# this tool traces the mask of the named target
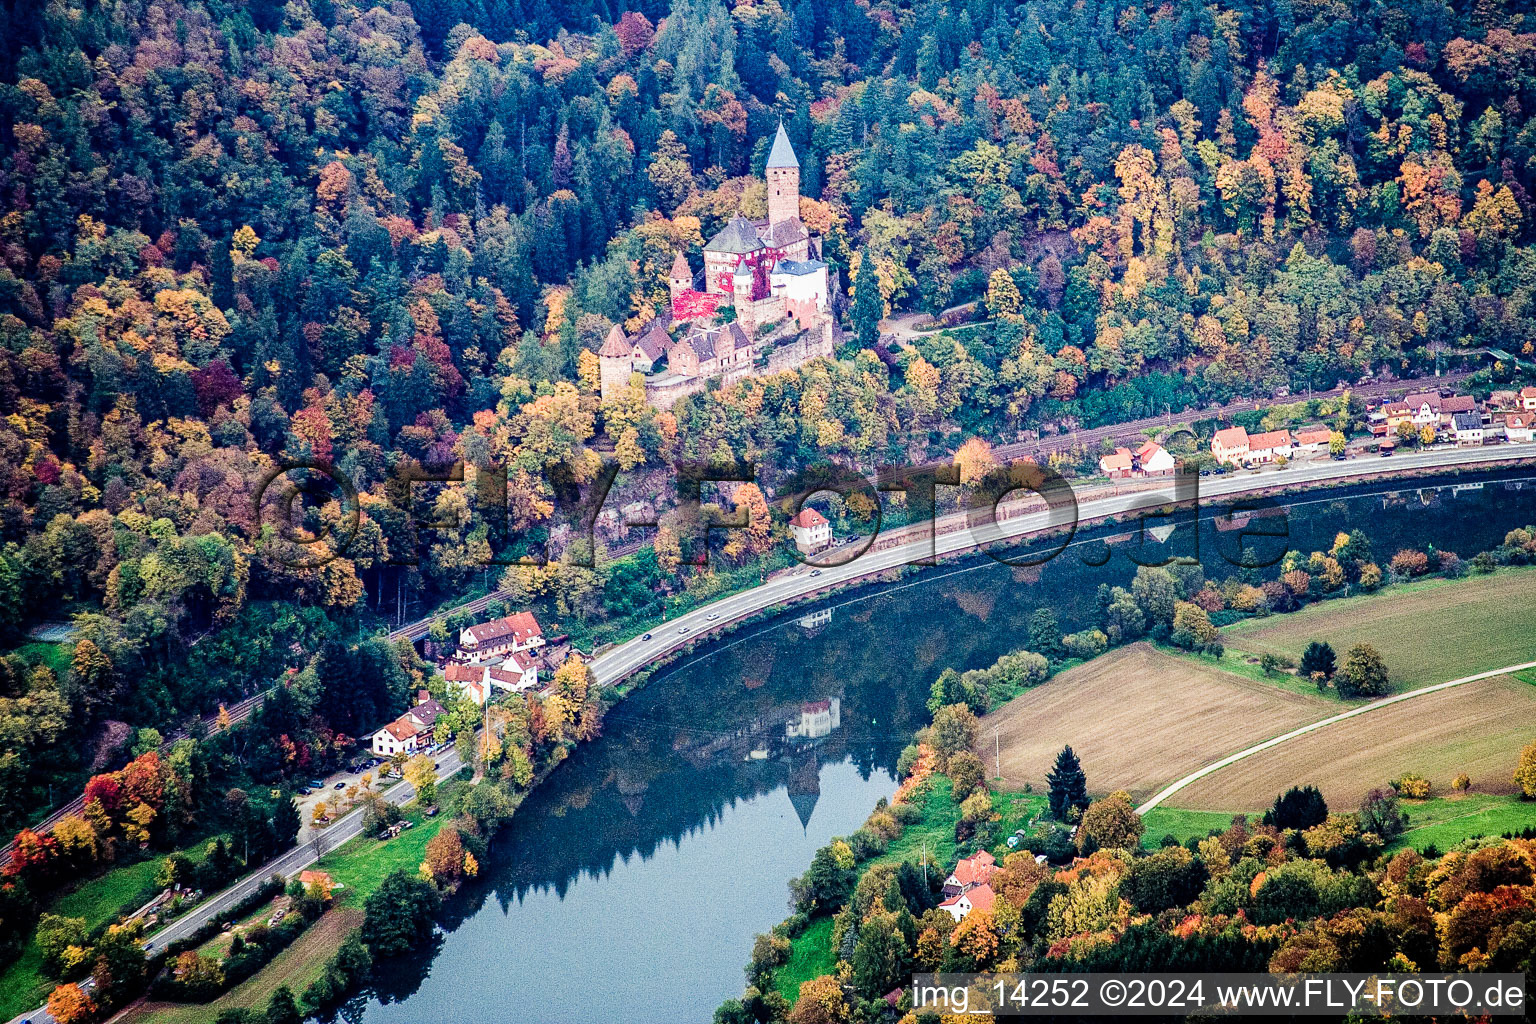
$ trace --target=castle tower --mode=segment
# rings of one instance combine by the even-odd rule
[[[770,230],[781,223],[799,220],[799,197],[800,175],[798,161],[781,120],[767,160],[765,173],[767,186],[768,217]]]
[[[753,273],[744,260],[737,265],[732,279],[733,293],[737,321],[750,342],[756,338],[755,312],[753,302]]]
[[[632,346],[620,326],[614,325],[599,352],[600,386],[601,397],[604,402],[613,401],[627,388],[632,371]]]
[[[693,276],[689,265],[682,252],[678,251],[669,274],[669,288],[671,300],[674,304],[678,301],[682,294],[692,288]]]

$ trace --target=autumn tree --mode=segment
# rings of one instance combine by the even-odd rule
[[[1334,677],[1334,681],[1340,695],[1349,698],[1382,696],[1389,692],[1390,686],[1387,668],[1379,652],[1372,645],[1362,643],[1351,647]]]

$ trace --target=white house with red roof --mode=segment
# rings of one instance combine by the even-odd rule
[[[477,705],[484,705],[489,689],[485,678],[487,670],[484,666],[458,663],[451,663],[444,668],[444,678],[450,686],[466,694]]]
[[[1520,406],[1523,411],[1532,412],[1536,412],[1536,387],[1530,386],[1526,386],[1521,389],[1519,393]]]
[[[989,852],[983,850],[971,857],[959,860],[954,870],[944,883],[943,891],[946,897],[954,897],[976,886],[988,883],[997,869],[996,860]]]
[[[1112,479],[1119,479],[1129,477],[1132,473],[1134,464],[1133,453],[1126,447],[1117,447],[1114,451],[1101,457],[1099,461],[1100,472]]]
[[[822,549],[831,543],[832,535],[830,523],[823,515],[813,508],[806,507],[790,520],[789,524],[797,547],[802,553],[809,554]]]
[[[465,628],[460,632],[458,657],[466,660],[479,661],[509,653],[530,651],[546,643],[541,627],[531,612],[523,611],[515,614]]]
[[[399,752],[412,753],[433,743],[436,719],[447,710],[438,701],[427,698],[400,717],[379,730],[373,735],[370,745],[373,753],[380,757],[390,757]]]
[[[798,718],[791,719],[786,726],[786,739],[819,739],[840,728],[840,698],[833,698],[803,704]]]
[[[939,909],[945,911],[958,923],[972,910],[991,911],[995,904],[995,895],[989,884],[981,883],[939,904]]]
[[[1506,437],[1511,443],[1529,443],[1536,439],[1536,413],[1522,411],[1508,413],[1504,421]]]
[[[1135,453],[1136,472],[1141,475],[1158,476],[1171,474],[1176,469],[1176,462],[1172,455],[1155,442],[1148,440]]]
[[[1295,444],[1289,429],[1283,429],[1248,436],[1249,454],[1245,461],[1249,463],[1268,463],[1280,458],[1291,458],[1295,453]]]
[[[511,692],[520,692],[538,688],[538,663],[533,657],[523,651],[513,651],[498,665],[489,668],[486,672],[487,679],[490,685]]]

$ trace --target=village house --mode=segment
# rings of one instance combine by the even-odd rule
[[[531,612],[523,611],[509,616],[465,628],[460,633],[458,658],[476,662],[518,651],[532,651],[545,643],[541,627]]]
[[[1458,412],[1453,416],[1452,427],[1457,446],[1467,447],[1483,445],[1485,438],[1485,429],[1480,415],[1476,412]]]
[[[1411,421],[1417,426],[1438,424],[1441,418],[1443,401],[1438,392],[1422,392],[1406,395],[1402,404],[1407,407]]]
[[[1240,426],[1217,430],[1212,439],[1211,451],[1218,463],[1233,465],[1238,465],[1245,461],[1250,450],[1250,441],[1246,429]]]
[[[435,722],[446,709],[438,702],[426,696],[425,691],[421,691],[419,703],[409,711],[373,734],[370,746],[375,756],[388,758],[399,752],[412,753],[433,743]]]
[[[1536,413],[1524,412],[1512,412],[1507,415],[1504,421],[1506,438],[1512,443],[1529,443],[1536,439],[1536,430],[1533,430],[1533,424],[1536,424]]]
[[[444,667],[444,677],[450,687],[466,694],[477,705],[483,705],[487,695],[487,688],[485,680],[486,667],[461,663],[451,663]]]
[[[1100,472],[1112,479],[1128,478],[1132,474],[1134,462],[1132,452],[1126,447],[1117,447],[1114,451],[1101,457],[1099,461]]]
[[[973,910],[991,912],[995,904],[995,894],[989,885],[982,884],[970,889],[939,904],[939,909],[949,914],[957,923]]]
[[[1382,406],[1380,411],[1384,419],[1386,429],[1383,433],[1394,432],[1402,422],[1412,422],[1416,411],[1406,403],[1406,402],[1388,402]]]
[[[1176,469],[1176,459],[1161,446],[1149,439],[1135,453],[1135,470],[1139,475],[1150,476],[1159,476],[1171,474]]]
[[[1328,448],[1332,437],[1332,431],[1325,427],[1317,427],[1304,429],[1297,432],[1294,437],[1296,447],[1299,452],[1315,452],[1324,450]]]
[[[954,897],[976,886],[988,883],[997,870],[996,861],[992,854],[984,850],[971,857],[959,860],[953,872],[945,879],[943,890],[945,897]]]
[[[1176,460],[1161,446],[1149,440],[1133,453],[1129,448],[1120,447],[1100,459],[1100,471],[1112,478],[1122,478],[1134,476],[1158,476],[1171,474],[1176,469]]]
[[[1522,388],[1519,393],[1519,398],[1522,410],[1529,412],[1536,412],[1536,387],[1528,386]]]
[[[538,688],[538,662],[526,652],[515,651],[508,655],[500,664],[487,669],[487,680],[490,685],[511,692],[520,692]]]
[[[1291,459],[1295,452],[1295,446],[1290,430],[1282,429],[1249,436],[1248,441],[1249,448],[1246,463],[1251,464],[1264,464],[1273,462],[1281,458]]]
[[[832,535],[830,522],[814,508],[806,507],[789,520],[790,529],[798,550],[804,554],[811,554],[831,544]]]

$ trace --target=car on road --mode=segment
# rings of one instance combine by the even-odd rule
[[[676,631],[680,634],[686,634],[690,628],[686,626],[682,626]]]
[[[809,574],[813,577],[817,577],[821,575],[821,569],[815,569]]]
[[[643,641],[648,641],[652,639],[652,633],[645,633],[640,639]]]
[[[439,762],[433,761],[433,770],[439,770],[440,766]]]
[[[707,619],[712,621],[720,618],[719,613],[710,613],[707,617]]]
[[[344,790],[348,784],[345,781],[337,781],[332,788],[336,790]]]

